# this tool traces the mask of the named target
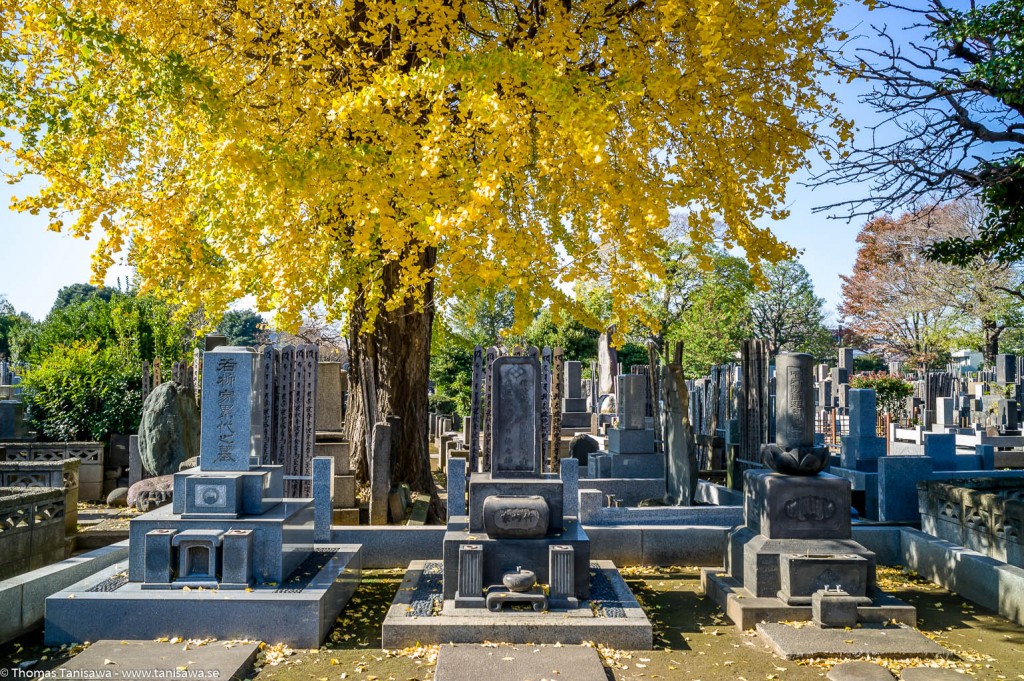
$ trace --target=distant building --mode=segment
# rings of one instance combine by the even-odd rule
[[[982,369],[984,361],[982,353],[965,349],[956,351],[951,354],[950,366],[953,371],[966,372],[978,371]]]

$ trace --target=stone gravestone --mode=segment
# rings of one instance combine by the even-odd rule
[[[671,364],[664,368],[661,382],[662,400],[664,404],[664,437],[666,460],[666,502],[670,505],[688,506],[693,505],[698,481],[698,473],[696,443],[689,417],[689,396],[681,365]]]
[[[851,389],[849,395],[849,435],[841,438],[841,466],[847,469],[870,472],[876,472],[878,468],[878,458],[886,455],[886,439],[876,435],[876,424],[877,416],[875,391],[870,389]]]
[[[542,472],[540,415],[541,397],[539,367],[528,358],[510,358],[497,359],[493,367],[492,386],[492,458],[491,473],[493,477],[536,477]]]
[[[220,346],[204,355],[201,448],[198,467],[173,474],[173,503],[131,519],[127,583],[121,580],[119,565],[104,577],[119,580],[116,587],[57,597],[46,604],[46,632],[52,644],[103,638],[105,634],[114,639],[152,639],[173,631],[194,638],[247,638],[293,642],[296,646],[316,648],[326,633],[322,623],[333,622],[356,585],[342,576],[359,570],[358,547],[330,544],[330,500],[333,459],[318,459],[318,493],[314,503],[305,499],[283,501],[283,467],[262,465],[262,368],[259,354],[250,348]],[[111,613],[132,612],[134,617],[111,617]],[[210,589],[224,594],[210,599]],[[236,613],[225,606],[234,601]],[[314,554],[313,541],[321,543]]]
[[[996,382],[1002,385],[1012,384],[1016,381],[1017,375],[1017,360],[1016,355],[1008,354],[997,354],[995,364],[996,372]]]
[[[11,439],[19,439],[24,437],[23,417],[24,411],[24,407],[22,402],[18,400],[0,400],[0,439],[6,440]]]
[[[847,370],[848,373],[852,373],[854,369],[854,348],[839,348],[838,365],[839,368]]]
[[[590,414],[587,408],[587,399],[583,396],[582,375],[582,363],[575,361],[566,361],[564,365],[564,391],[561,403],[561,411],[562,427],[567,428],[590,428]]]
[[[917,620],[914,607],[875,592],[875,554],[851,539],[851,484],[843,479],[819,473],[828,461],[828,448],[814,446],[813,419],[807,419],[813,408],[813,380],[811,355],[783,352],[776,359],[778,381],[775,443],[763,446],[763,458],[772,469],[745,471],[744,523],[729,534],[725,573],[720,575],[717,569],[705,569],[702,579],[706,591],[741,629],[748,629],[767,618],[777,621],[813,620],[819,627],[852,626],[859,621],[879,622],[892,619],[912,624]]]
[[[469,450],[468,457],[468,468],[470,472],[477,471],[480,452],[480,437],[481,403],[483,387],[483,371],[484,353],[482,347],[478,345],[474,347],[471,401],[469,424],[466,430]]]
[[[193,398],[193,394],[184,387],[172,382],[158,385],[149,395],[144,404],[138,434],[140,458],[142,465],[149,474],[154,476],[169,475],[177,472],[181,463],[200,454],[200,415]]]
[[[600,447],[598,442],[592,435],[585,433],[579,433],[573,437],[569,445],[569,456],[579,462],[580,468],[587,468],[590,455],[594,454],[600,451]]]
[[[623,374],[618,377],[616,387],[616,401],[617,427],[607,429],[607,454],[592,456],[589,461],[588,478],[665,478],[665,456],[655,450],[655,431],[647,426],[651,420],[647,416],[647,397],[648,381],[647,376],[640,374]]]
[[[506,603],[530,603],[538,611],[552,608],[574,608],[589,595],[589,542],[575,518],[566,515],[565,482],[555,474],[543,473],[541,411],[541,367],[536,355],[498,357],[491,366],[491,471],[473,475],[469,481],[468,518],[451,517],[443,546],[444,563],[443,586],[444,609],[485,608],[497,613]]]
[[[262,394],[262,373],[256,353],[250,348],[219,346],[205,355],[203,379],[204,390],[203,399],[204,427],[202,428],[200,452],[200,468],[204,471],[248,471],[262,456],[262,406],[256,396]]]

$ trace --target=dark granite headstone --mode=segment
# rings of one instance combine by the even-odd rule
[[[582,366],[581,362],[575,361],[568,361],[564,363],[564,392],[563,399],[578,399],[583,397],[582,392]]]
[[[502,357],[495,360],[492,366],[492,403],[491,426],[492,437],[491,470],[493,477],[539,477],[542,471],[541,451],[540,404],[541,399],[539,363],[534,357]]]
[[[276,451],[276,433],[274,427],[275,368],[277,351],[271,346],[263,346],[260,350],[260,366],[263,376],[263,435],[262,464],[267,465],[277,463],[275,459]]]
[[[469,451],[468,458],[468,468],[470,472],[477,471],[480,445],[481,402],[483,387],[483,369],[484,355],[482,347],[478,345],[474,347],[473,360],[473,367],[471,401],[469,424],[467,428],[467,435]]]
[[[996,372],[996,382],[1004,385],[1016,382],[1017,370],[1017,360],[1016,355],[1008,354],[997,354],[995,364]]]

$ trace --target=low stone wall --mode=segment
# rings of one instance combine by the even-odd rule
[[[918,482],[918,496],[922,530],[935,537],[983,554],[1017,567],[1024,567],[1024,481],[1004,478],[974,478]]]
[[[75,556],[0,582],[0,636],[0,644],[43,626],[45,599],[49,596],[93,575],[104,568],[119,562],[123,563],[123,569],[127,570],[128,542],[124,541],[120,543]]]
[[[65,559],[65,535],[64,520],[65,511],[63,490],[55,488],[0,487],[0,581]]]
[[[100,442],[29,443],[17,442],[0,443],[0,460],[13,461],[54,461],[77,458],[80,462],[79,475],[79,499],[86,501],[103,501],[104,461],[104,444]]]
[[[609,525],[632,526],[647,525],[670,526],[720,526],[731,527],[743,523],[743,506],[661,506],[639,507],[609,507],[605,505],[606,499],[602,493],[595,490],[581,489],[579,495],[580,502],[579,511],[580,522],[585,526],[605,526]]]
[[[78,521],[77,508],[79,493],[79,472],[80,460],[76,458],[48,461],[0,461],[0,487],[41,488],[63,488],[65,509],[65,530],[68,535],[76,534]]]

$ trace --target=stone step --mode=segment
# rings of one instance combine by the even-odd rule
[[[870,655],[875,657],[898,658],[955,657],[955,654],[923,635],[915,629],[905,626],[867,625],[855,628],[822,628],[812,625],[797,627],[781,623],[759,623],[756,628],[758,633],[778,656],[788,659],[801,659],[827,657],[862,657]]]
[[[214,641],[203,645],[185,646],[180,642],[99,640],[58,668],[71,677],[87,674],[110,674],[102,678],[116,679],[141,678],[137,675],[158,670],[169,676],[176,673],[186,679],[189,671],[210,678],[227,679],[244,679],[251,675],[253,664],[260,646],[260,642],[228,642]]]
[[[438,652],[435,681],[478,681],[483,678],[492,681],[520,681],[524,679],[545,679],[556,678],[560,681],[592,681],[606,678],[605,671],[596,648],[586,646],[504,645],[486,647],[470,644],[442,645]]]

